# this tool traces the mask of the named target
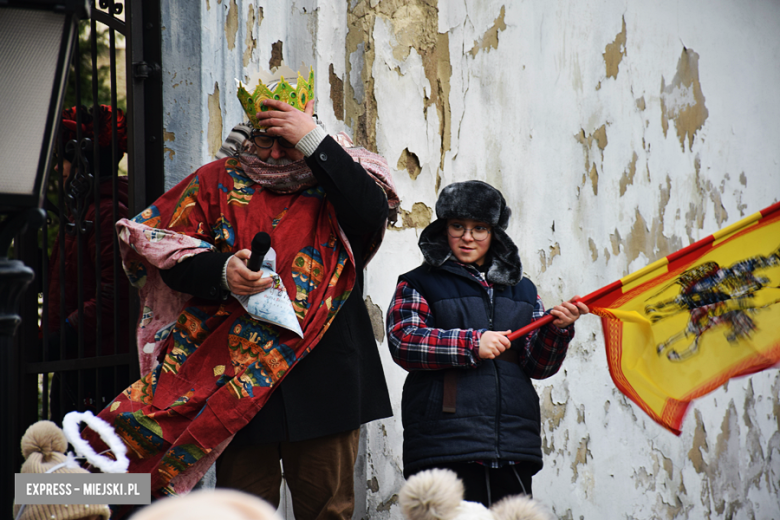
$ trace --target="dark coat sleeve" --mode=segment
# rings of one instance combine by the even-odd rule
[[[325,191],[336,212],[339,223],[350,239],[374,233],[384,225],[388,215],[388,205],[386,196],[383,190],[367,173],[331,136],[326,136],[313,154],[305,159],[319,183]]]
[[[172,268],[165,270],[160,270],[160,274],[164,282],[172,289],[198,297],[213,300],[226,300],[229,295],[229,291],[222,289],[221,284],[222,271],[225,263],[233,253],[210,252],[198,254],[179,263]]]

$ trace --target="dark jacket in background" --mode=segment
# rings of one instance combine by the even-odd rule
[[[85,355],[92,356],[96,354],[98,315],[101,323],[100,338],[101,352],[105,354],[114,353],[114,316],[119,317],[118,341],[116,345],[118,352],[128,352],[129,328],[128,299],[129,289],[128,280],[117,261],[118,276],[114,274],[115,226],[116,220],[128,217],[128,185],[126,177],[118,177],[117,182],[117,211],[114,219],[112,188],[111,178],[101,178],[99,209],[99,252],[97,251],[96,206],[92,203],[85,212],[84,220],[91,222],[93,227],[81,236],[82,246],[82,257],[78,253],[79,236],[65,232],[63,256],[59,234],[55,240],[49,264],[49,281],[47,305],[49,330],[51,334],[60,331],[62,317],[67,319],[74,332],[79,331],[84,335]],[[83,290],[83,313],[80,321],[78,313],[78,291]],[[60,260],[64,263],[64,277],[61,276]],[[117,313],[114,308],[115,294],[119,305]],[[78,277],[80,266],[82,278]],[[100,306],[97,298],[100,293]]]

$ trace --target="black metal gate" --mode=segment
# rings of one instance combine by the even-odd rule
[[[129,288],[121,265],[114,221],[136,215],[163,192],[163,167],[160,0],[92,0],[91,18],[82,22],[69,80],[71,87],[65,108],[84,106],[71,111],[72,122],[62,128],[56,163],[57,171],[52,173],[46,208],[49,219],[43,228],[22,233],[14,241],[14,256],[35,270],[35,279],[21,299],[22,323],[13,341],[11,362],[3,367],[2,390],[15,398],[10,409],[0,409],[0,442],[3,450],[13,455],[3,457],[1,510],[9,512],[13,498],[13,476],[22,464],[20,440],[28,426],[41,419],[50,419],[59,424],[63,415],[72,410],[98,412],[139,376],[134,331],[138,307],[137,295]]]

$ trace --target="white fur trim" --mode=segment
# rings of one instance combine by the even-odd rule
[[[126,473],[129,466],[129,461],[126,455],[127,447],[111,426],[105,421],[93,415],[90,411],[82,412],[70,412],[63,419],[63,433],[79,455],[85,458],[91,464],[105,473]],[[82,422],[86,423],[108,446],[118,460],[113,460],[108,457],[97,454],[85,439],[81,437],[78,425]]]

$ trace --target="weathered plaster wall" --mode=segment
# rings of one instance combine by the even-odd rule
[[[317,46],[313,44],[320,29],[315,0],[288,2],[252,2],[240,0],[200,0],[191,2],[163,2],[163,69],[165,108],[164,119],[166,150],[166,187],[171,187],[197,168],[211,159],[233,126],[242,120],[243,111],[236,98],[236,79],[245,80],[261,68],[267,70],[283,61],[294,69],[306,70],[314,65],[317,78],[328,78],[328,65],[314,59],[315,51],[325,57],[328,39],[341,34],[338,47],[339,59],[332,61],[343,66],[343,24],[332,34],[327,34]],[[329,99],[329,88],[327,82],[318,82],[316,94],[319,99]],[[325,20],[344,18],[335,14]]]
[[[422,261],[416,243],[420,229],[431,221],[438,189],[456,180],[483,179],[501,189],[515,212],[508,230],[520,248],[525,270],[548,305],[591,291],[773,203],[780,197],[780,100],[775,96],[780,79],[780,4],[773,0],[611,1],[402,0],[290,1],[207,0],[164,4],[167,183],[169,187],[208,159],[240,115],[233,78],[283,61],[292,68],[315,67],[317,111],[331,133],[344,129],[359,143],[386,156],[403,200],[400,218],[367,273],[366,299],[376,324],[382,324],[397,276]],[[733,381],[693,404],[678,438],[659,427],[615,389],[607,370],[599,321],[584,317],[560,374],[536,384],[542,402],[545,467],[534,481],[535,494],[561,518],[780,519],[780,376],[776,369]],[[397,416],[364,427],[359,461],[356,517],[401,519],[396,496],[402,484],[400,398],[405,372],[391,362],[380,326],[377,335]]]

